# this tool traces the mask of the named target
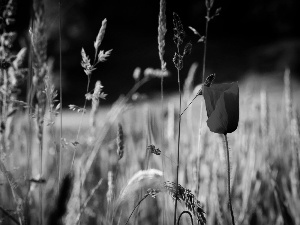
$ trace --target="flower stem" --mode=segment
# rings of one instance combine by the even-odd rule
[[[230,185],[231,187],[230,182],[230,168],[229,151],[227,135],[225,134],[224,133],[225,147],[227,163],[227,186],[229,201],[229,206],[231,215],[232,223],[234,225],[235,225],[234,216],[232,206],[231,200]]]
[[[125,224],[126,225],[127,225],[131,217],[138,206],[140,205],[142,201],[146,199],[149,195],[150,194],[146,194],[138,203],[134,208],[129,217]]]
[[[76,142],[78,142],[80,132],[82,125],[83,120],[83,116],[85,112],[87,100],[85,96],[84,108],[83,106],[84,111],[83,109],[81,116],[80,123],[80,124],[78,129],[76,138]],[[73,153],[71,165],[71,171],[73,168],[74,162],[77,149],[76,145],[73,152]],[[90,81],[91,79],[91,75],[88,75],[87,89],[86,93],[90,92],[89,91]],[[61,142],[60,140],[60,144],[61,146]]]
[[[179,97],[179,114],[178,131],[178,140],[177,157],[177,162],[176,179],[176,196],[178,195],[178,181],[179,167],[180,145],[180,141],[181,123],[181,95],[180,78],[180,74],[179,69],[177,69],[178,79]],[[174,221],[174,225],[176,225],[176,217],[177,203],[178,199],[176,197],[175,201]],[[178,51],[179,53],[179,50]]]

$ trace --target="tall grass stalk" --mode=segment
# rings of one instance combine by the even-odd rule
[[[166,63],[163,58],[164,57],[165,49],[165,35],[167,31],[166,24],[166,0],[160,0],[159,22],[158,31],[158,42],[159,56],[161,64],[161,69],[163,72],[166,71]],[[164,106],[164,90],[163,86],[164,82],[164,78],[165,77],[161,76],[161,112],[163,112]],[[161,131],[161,146],[164,146],[164,125],[162,122]],[[162,221],[163,225],[165,222],[165,209],[164,211],[165,205],[165,200],[163,196],[162,205],[163,203]],[[162,163],[162,167],[163,175],[164,177],[165,160],[163,156],[161,159]]]
[[[198,153],[197,164],[197,173],[196,178],[197,176],[196,191],[196,196],[198,196],[200,187],[200,162],[202,149],[201,148],[201,132],[203,124],[203,101],[201,101],[200,104],[199,120],[198,135],[198,142],[197,147]],[[206,23],[205,25],[204,44],[202,64],[202,91],[204,91],[203,84],[204,86],[206,67],[206,55],[207,51],[208,33],[208,28],[210,15],[210,11],[211,7],[210,8],[210,3],[207,3],[207,2],[211,0],[206,0]]]
[[[87,84],[86,94],[90,93],[88,92],[89,88],[91,79],[92,72],[95,70],[98,63],[106,61],[107,57],[109,57],[112,50],[106,51],[107,52],[101,51],[99,51],[99,48],[102,42],[104,37],[107,24],[107,20],[105,18],[102,22],[101,26],[95,41],[94,43],[95,53],[93,63],[92,65],[90,62],[89,56],[87,56],[83,48],[81,52],[82,58],[82,62],[81,64],[88,79]],[[84,116],[87,101],[87,97],[85,100],[80,122],[80,124],[77,132],[76,141],[78,141],[83,119],[83,114]]]
[[[180,159],[180,142],[181,124],[181,105],[182,97],[180,83],[180,73],[178,68],[177,70],[178,79],[178,83],[179,101],[179,113],[178,130],[177,148],[177,158],[176,175],[176,184],[178,184],[179,167]],[[176,197],[175,202],[174,220],[174,225],[176,224],[176,219],[177,201],[178,201]],[[178,185],[175,186],[177,187],[176,194],[178,191]],[[179,51],[179,47],[177,50]]]
[[[183,67],[183,57],[191,53],[192,45],[191,43],[187,43],[184,48],[184,50],[182,54],[180,52],[180,46],[183,42],[183,40],[185,36],[185,32],[179,16],[175,13],[173,13],[174,34],[173,38],[174,42],[176,45],[176,51],[173,60],[175,66],[177,70],[178,81],[179,103],[179,110],[178,117],[179,115],[178,125],[178,129],[177,150],[177,157],[176,178],[176,194],[178,190],[178,175],[179,171],[180,155],[180,144],[181,124],[181,115],[182,95],[181,88],[180,75],[180,71]],[[174,221],[174,225],[176,224],[176,220],[177,200],[178,200],[176,197],[175,202]]]
[[[71,170],[72,170],[74,163],[75,154],[76,154],[79,136],[81,129],[83,120],[83,116],[85,112],[87,100],[88,100],[87,95],[89,94],[89,90],[91,78],[91,76],[94,70],[96,70],[96,66],[101,62],[105,62],[110,55],[112,51],[112,49],[107,51],[101,50],[99,48],[102,42],[104,37],[107,24],[107,20],[105,18],[102,22],[101,26],[95,41],[94,44],[95,53],[93,63],[91,64],[89,56],[88,56],[83,48],[82,47],[81,54],[82,58],[81,65],[84,69],[84,73],[86,74],[88,79],[86,92],[84,104],[82,112],[79,126],[77,132],[76,141],[74,142],[74,146],[73,159],[71,165]]]

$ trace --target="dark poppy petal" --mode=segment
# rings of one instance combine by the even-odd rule
[[[232,84],[230,83],[226,83],[222,84],[214,84],[209,87],[204,86],[203,96],[204,96],[207,112],[207,116],[209,117],[215,109],[217,101],[219,99],[223,92],[230,88]]]
[[[212,132],[224,134],[230,133],[234,132],[237,128],[239,119],[239,91],[237,82],[229,84],[224,84],[212,85],[212,87],[204,87],[204,93],[203,93],[205,100],[208,118],[207,122],[208,126]]]
[[[227,132],[228,117],[227,113],[225,109],[224,93],[222,93],[218,100],[216,104],[215,109],[209,117],[208,116],[207,124],[211,132],[222,134],[227,133],[226,130]]]
[[[228,117],[227,133],[231,133],[235,131],[237,129],[239,120],[239,90],[237,82],[236,82],[232,84],[231,88],[224,92],[224,96],[225,106]]]

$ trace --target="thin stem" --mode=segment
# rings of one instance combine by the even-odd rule
[[[164,96],[163,81],[164,77],[162,75],[161,80],[161,113],[163,113],[164,103]],[[165,224],[165,198],[163,195],[162,203],[163,207],[162,218],[162,223]],[[164,123],[162,123],[161,130],[161,146],[164,146]],[[163,178],[165,181],[165,158],[163,157],[161,157],[162,165]],[[164,156],[168,158],[170,158],[165,155]],[[172,161],[171,158],[170,160]]]
[[[183,114],[189,107],[198,96],[198,94],[197,94],[188,105],[182,112],[181,115],[182,117]]]
[[[196,196],[198,196],[200,185],[199,179],[200,169],[201,148],[201,134],[203,115],[203,101],[201,101],[200,106],[200,113],[199,124],[198,137],[198,141],[197,148],[199,153],[197,161],[197,178]],[[205,30],[204,49],[203,53],[202,80],[202,95],[204,91],[204,89],[203,87],[205,79],[206,63],[207,43],[208,39],[208,29],[210,13],[210,9],[208,8],[207,7],[206,24]]]
[[[82,125],[83,120],[83,116],[85,112],[85,111],[84,109],[81,115],[81,118],[79,127],[76,138],[76,141],[78,141],[79,136]],[[86,92],[87,94],[89,91],[88,92],[90,84],[91,76],[92,75],[88,75],[88,80]],[[87,99],[85,98],[84,106],[83,109],[87,108],[86,107]]]
[[[61,165],[62,157],[61,153],[62,149],[62,142],[61,144],[62,136],[62,103],[63,105],[62,98],[62,52],[61,39],[62,41],[61,32],[61,0],[59,0],[59,62],[60,70],[59,68],[60,84],[60,132],[59,156],[58,175],[58,192],[60,188],[61,172]]]
[[[44,177],[43,176],[43,135],[41,134],[39,134],[39,149],[40,165],[40,169],[39,167],[40,173],[40,178]],[[43,223],[43,189],[42,184],[39,184],[39,191],[40,209],[40,224],[42,225]],[[43,127],[39,125],[38,125],[41,130],[43,129]],[[40,113],[38,112],[38,116],[39,115]],[[38,105],[38,109],[39,111],[39,107]],[[38,132],[43,132],[41,131],[40,131]]]
[[[125,224],[126,225],[127,225],[136,208],[140,205],[142,201],[146,199],[149,195],[150,194],[146,194],[138,203],[134,208],[129,217]]]
[[[83,108],[84,110],[82,111],[80,123],[77,134],[76,141],[77,142],[78,142],[80,131],[82,126],[83,118],[83,114],[84,116],[87,100],[85,97],[84,107]],[[71,166],[71,170],[72,170],[74,163],[77,147],[75,146],[72,158]],[[88,75],[87,91],[85,92],[87,93],[89,92],[90,80],[91,75]]]
[[[177,225],[179,225],[180,220],[182,215],[184,214],[188,214],[190,217],[192,225],[193,225],[193,219],[192,214],[188,211],[183,211],[180,215],[177,221]]]
[[[234,225],[235,225],[234,217],[231,201],[230,184],[230,166],[229,151],[227,135],[225,134],[224,133],[225,147],[227,162],[227,186],[229,201],[229,206],[231,215],[232,223]]]
[[[181,124],[181,98],[180,75],[180,71],[181,70],[177,69],[178,78],[178,82],[179,98],[179,114],[178,131],[178,140],[177,145],[178,143],[177,154],[177,162],[176,179],[176,196],[178,195],[178,179],[179,169],[180,157],[180,142]],[[174,225],[176,224],[176,217],[177,203],[178,199],[176,197],[175,201],[174,221]],[[179,53],[179,49],[178,47],[178,51]]]

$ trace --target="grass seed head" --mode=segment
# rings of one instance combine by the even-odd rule
[[[160,8],[159,17],[158,36],[158,40],[159,56],[161,63],[161,70],[164,71],[166,70],[166,63],[163,58],[165,51],[165,35],[167,31],[166,24],[166,13],[165,15],[166,7],[166,0],[160,0]]]
[[[119,160],[123,157],[124,153],[124,136],[122,126],[121,124],[118,124],[117,142],[117,153],[119,157]]]
[[[147,148],[147,150],[151,153],[156,155],[160,155],[161,154],[161,150],[159,148],[155,148],[155,146],[153,145],[149,145]]]
[[[173,27],[174,33],[173,40],[177,47],[179,47],[183,42],[183,40],[185,36],[185,32],[183,28],[183,26],[181,22],[180,18],[177,13],[173,12],[173,23],[174,29]]]
[[[96,53],[98,49],[101,44],[104,37],[107,24],[107,19],[105,18],[102,22],[102,24],[97,36],[95,41],[94,43],[94,47],[96,51]]]
[[[166,181],[165,183],[164,181],[164,187],[170,194],[173,199],[177,199],[179,202],[183,202],[188,209],[197,217],[197,222],[202,225],[206,223],[205,213],[203,209],[203,207],[199,200],[197,200],[194,194],[192,194],[190,190],[183,187],[179,184],[177,186],[178,186],[176,190],[176,185],[174,182],[173,182]],[[177,189],[177,194],[176,192]]]

